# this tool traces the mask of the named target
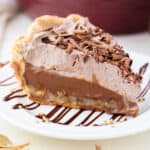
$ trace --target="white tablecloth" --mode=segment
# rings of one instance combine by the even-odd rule
[[[98,141],[74,141],[62,140],[52,139],[44,137],[42,137],[38,135],[34,135],[31,133],[22,130],[15,127],[4,120],[0,118],[0,134],[2,133],[9,136],[15,143],[18,143],[31,142],[31,144],[30,149],[35,150],[95,150],[95,144],[97,144],[101,146],[102,150],[150,150],[150,131],[136,135],[128,137],[117,139]],[[4,39],[4,43],[2,43],[2,48],[6,51],[0,51],[0,55],[5,57],[5,53],[9,53],[11,43],[18,35],[26,33],[27,28],[31,22],[31,20],[27,17],[23,15],[18,15],[16,18],[11,21],[7,27],[6,32]],[[116,37],[120,44],[124,46],[124,48],[129,50],[138,51],[150,55],[150,35],[147,31],[143,33],[133,34],[118,36]],[[10,59],[8,58],[3,57],[1,61],[6,60]]]

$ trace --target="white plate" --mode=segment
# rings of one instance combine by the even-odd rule
[[[16,110],[12,109],[13,106],[18,103],[28,104],[32,102],[27,98],[15,98],[7,102],[3,100],[5,96],[13,90],[19,88],[17,84],[6,86],[0,86],[0,115],[7,120],[18,127],[31,132],[45,136],[56,138],[67,139],[88,140],[103,139],[107,139],[121,137],[135,134],[150,129],[150,92],[147,93],[145,97],[145,101],[139,104],[140,108],[140,112],[138,116],[134,118],[125,116],[121,117],[119,116],[113,121],[113,124],[110,124],[109,123],[112,123],[110,119],[113,116],[105,113],[104,112],[100,117],[100,113],[101,112],[94,112],[93,114],[84,125],[76,126],[87,117],[92,111],[84,111],[68,125],[59,124],[66,122],[71,117],[79,112],[79,110],[71,109],[70,111],[68,108],[64,109],[65,108],[61,108],[51,117],[48,122],[44,122],[40,119],[34,116],[40,113],[48,113],[55,106],[41,106],[33,110],[18,109]],[[134,59],[133,68],[136,72],[144,63],[149,62],[150,64],[150,58],[146,56],[136,53],[130,52],[131,57]],[[7,65],[0,70],[0,79],[1,81],[14,74],[9,65]],[[143,89],[150,79],[150,67],[148,67],[146,72],[144,75],[144,79],[142,85]],[[54,119],[61,111],[61,115],[67,111],[68,111],[64,118],[60,116]],[[5,82],[5,84],[14,82],[17,79],[13,78]],[[99,117],[92,123],[90,125],[90,120],[99,115]],[[59,123],[50,122],[52,120],[59,121]],[[93,126],[98,123],[101,126]],[[121,120],[118,122],[116,121],[120,118]],[[85,124],[89,124],[89,126],[84,126]],[[108,124],[110,125],[103,125],[101,124]],[[126,120],[128,121],[123,121]]]

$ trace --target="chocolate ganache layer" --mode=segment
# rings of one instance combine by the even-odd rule
[[[61,25],[53,26],[40,32],[34,34],[30,43],[24,44],[24,53],[23,59],[25,60],[24,69],[22,76],[24,83],[28,88],[27,92],[30,98],[43,104],[56,104],[78,108],[103,110],[109,113],[118,113],[132,115],[136,115],[138,112],[138,107],[136,98],[140,92],[141,88],[140,86],[141,76],[133,72],[131,68],[132,61],[129,56],[117,42],[113,38],[111,35],[90,23],[88,19],[82,17],[76,21],[69,19],[65,19]],[[14,67],[17,73],[18,69]]]

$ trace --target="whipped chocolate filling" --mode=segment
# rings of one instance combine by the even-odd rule
[[[74,51],[80,51],[82,54],[84,62],[85,62],[92,57],[97,63],[102,62],[107,62],[118,67],[119,67],[122,72],[122,75],[129,81],[132,77],[134,82],[138,82],[141,80],[141,76],[138,74],[134,73],[131,69],[132,61],[129,56],[130,55],[123,50],[123,49],[115,40],[110,34],[105,32],[101,29],[91,24],[87,18],[83,18],[76,22],[76,23],[70,20],[66,20],[62,25],[54,27],[52,27],[49,29],[36,35],[35,34],[34,40],[49,45],[54,45],[59,48],[66,51],[66,53],[71,53]]]
[[[39,68],[40,67],[36,67],[28,63],[26,63],[26,70],[24,76],[24,77],[26,80],[27,85],[31,85],[38,89],[45,89],[45,88],[51,91],[52,93],[57,94],[57,92],[61,92],[66,96],[73,96],[89,98],[98,99],[103,99],[108,100],[115,99],[120,101],[121,98],[122,100],[122,96],[100,85],[95,81],[96,82],[89,82],[83,79],[77,79],[79,78],[61,76],[55,72],[50,72],[46,71],[43,67]]]

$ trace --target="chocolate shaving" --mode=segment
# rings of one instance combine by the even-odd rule
[[[80,29],[77,30],[76,28],[74,31],[74,34],[79,34],[84,35],[88,34],[88,32]]]
[[[62,37],[58,37],[55,42],[56,45],[60,43],[61,43],[62,39]]]
[[[50,41],[48,37],[44,37],[41,39],[43,43],[48,44],[50,43]]]
[[[73,35],[71,34],[66,33],[62,34],[59,34],[60,37],[69,37]]]
[[[97,36],[102,34],[103,32],[103,30],[98,27],[97,27],[93,30],[92,34],[93,36]]]
[[[74,48],[75,48],[73,44],[69,43],[68,42],[67,52],[70,53],[72,52]]]
[[[122,55],[114,54],[112,54],[112,60],[115,61],[120,60],[124,57]]]
[[[69,41],[73,46],[79,50],[83,50],[82,49],[74,39],[69,39]]]

